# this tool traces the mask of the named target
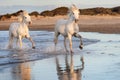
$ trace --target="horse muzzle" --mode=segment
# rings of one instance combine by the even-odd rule
[[[80,19],[75,19],[76,24],[79,20]]]
[[[33,23],[32,22],[28,22],[29,25]]]

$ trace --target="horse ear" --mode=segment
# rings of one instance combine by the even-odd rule
[[[71,9],[73,11],[79,9],[74,5],[76,4],[72,4]]]
[[[28,15],[28,12],[27,11],[23,11],[23,15]]]

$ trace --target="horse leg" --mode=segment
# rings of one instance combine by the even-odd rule
[[[69,42],[70,52],[73,53],[72,44],[72,36],[73,35],[69,34],[68,35]]]
[[[77,34],[79,33],[74,33],[73,36],[79,38],[81,43],[80,44],[79,48],[82,49],[83,49],[83,44],[81,35]]]
[[[32,48],[35,49],[35,44],[32,38],[30,37],[28,38],[29,40],[32,44]]]
[[[11,35],[9,39],[9,43],[8,47],[9,49],[13,48],[13,36]]]
[[[58,40],[58,36],[61,34],[57,32],[55,32],[54,37],[54,38],[55,50],[56,52],[56,47]]]
[[[23,37],[19,36],[19,40],[20,48],[22,48],[22,38]]]
[[[64,37],[64,46],[67,53],[68,51],[66,45],[66,37]]]
[[[61,34],[57,32],[55,32],[54,39],[54,43],[56,47],[58,40],[58,36]]]
[[[16,41],[16,46],[18,46],[19,41],[18,37]]]

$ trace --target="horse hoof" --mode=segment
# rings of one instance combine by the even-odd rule
[[[80,45],[79,48],[82,49],[83,49],[83,45]]]
[[[75,52],[71,51],[69,51],[73,54]]]
[[[31,48],[35,49],[35,45],[34,47]]]
[[[66,50],[67,53],[70,51]]]

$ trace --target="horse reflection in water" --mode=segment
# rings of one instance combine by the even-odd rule
[[[29,62],[24,62],[26,63],[21,63],[17,64],[14,68],[13,66],[13,80],[31,80],[31,70]],[[23,54],[21,52],[17,54],[21,57],[18,57],[21,59],[22,57],[23,62],[25,60],[24,57],[25,56],[20,54]]]
[[[13,73],[14,71],[14,76],[12,77],[16,78],[12,80],[31,80],[31,73],[30,75],[31,71],[30,66],[29,65],[25,63],[20,63],[22,64],[19,64],[15,67]]]
[[[84,60],[82,56],[80,60],[82,64],[79,66],[78,67],[74,66],[73,55],[70,56],[70,64],[68,61],[68,55],[66,55],[65,60],[65,69],[63,70],[64,67],[61,67],[59,61],[59,60],[56,56],[56,66],[58,78],[60,80],[81,80],[82,75],[82,71],[84,68]]]

